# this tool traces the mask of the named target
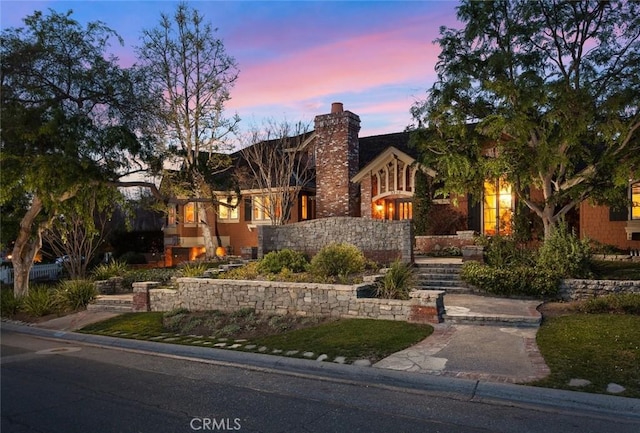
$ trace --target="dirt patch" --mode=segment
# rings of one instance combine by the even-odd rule
[[[284,315],[285,316],[260,314],[251,309],[243,309],[238,311],[229,313],[218,311],[195,312],[177,311],[166,315],[163,319],[163,326],[168,330],[184,335],[194,335],[221,338],[246,339],[252,339],[319,325],[336,320],[331,318]]]

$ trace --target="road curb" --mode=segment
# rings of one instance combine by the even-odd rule
[[[302,359],[282,357],[271,355],[222,349],[171,344],[46,329],[3,322],[0,327],[4,330],[46,338],[116,349],[140,352],[215,364],[272,371],[303,376],[314,376],[329,380],[348,382],[370,382],[378,386],[403,388],[446,396],[451,398],[482,403],[495,403],[516,406],[533,406],[547,410],[581,412],[593,415],[621,417],[632,420],[640,420],[640,399],[586,393],[501,383],[496,383],[368,367],[363,367]]]

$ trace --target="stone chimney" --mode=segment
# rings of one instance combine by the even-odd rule
[[[330,114],[318,115],[315,119],[316,149],[316,218],[322,218],[334,216],[358,216],[360,211],[358,198],[358,186],[349,180],[357,173],[359,164],[359,142],[358,135],[360,128],[360,118],[355,114],[344,110],[342,103],[337,102],[332,104]]]

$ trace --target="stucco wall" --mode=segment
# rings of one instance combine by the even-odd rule
[[[321,248],[333,242],[344,242],[352,244],[360,248],[367,257],[381,263],[389,263],[396,259],[409,263],[413,261],[412,229],[410,221],[397,221],[379,220],[351,217],[330,217],[280,226],[258,226],[258,257],[262,257],[266,253],[287,248],[303,252],[311,256],[318,252]]]

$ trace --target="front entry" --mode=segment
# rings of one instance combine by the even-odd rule
[[[412,214],[413,210],[412,201],[410,198],[386,198],[375,201],[373,217],[377,219],[396,220],[405,220],[412,219],[413,215]]]

